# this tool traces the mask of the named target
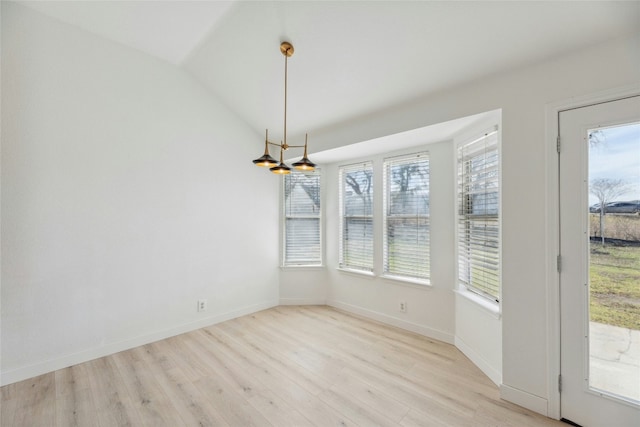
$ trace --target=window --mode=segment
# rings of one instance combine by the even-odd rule
[[[468,289],[481,295],[498,302],[500,297],[500,220],[499,216],[500,196],[498,134],[497,130],[482,137],[458,147],[458,205],[459,209],[458,224],[458,274],[459,282]]]
[[[289,174],[284,176],[283,183],[284,189],[284,249],[283,266],[310,265],[322,265],[320,193],[320,175],[317,170],[312,173],[304,173],[293,171]]]
[[[361,164],[339,167],[340,187],[339,192],[341,219],[339,261],[339,267],[344,268],[373,272],[373,167],[371,162],[361,163]]]
[[[398,277],[428,281],[430,268],[429,245],[429,161],[427,152],[408,156],[391,158],[384,161],[384,219],[383,252],[384,274]]]

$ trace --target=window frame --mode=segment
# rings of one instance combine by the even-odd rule
[[[463,291],[466,296],[484,306],[490,306],[499,311],[500,302],[502,297],[502,169],[501,140],[498,125],[489,130],[478,137],[473,139],[469,138],[458,143],[456,147],[456,246],[456,276],[459,291]],[[485,208],[488,195],[495,193],[497,198],[495,210],[496,214],[465,213],[474,209],[469,196],[474,196],[470,190],[463,194],[464,185],[470,185],[470,180],[463,182],[463,174],[464,164],[472,159],[493,151],[496,153],[495,167],[481,169],[494,169],[497,175],[493,181],[497,187],[495,192],[488,193],[485,188]],[[494,270],[497,289],[495,294],[487,291],[489,286],[475,286],[471,281],[473,264],[471,252],[471,228],[474,222],[494,223],[497,230],[492,234],[498,237],[484,239],[485,248],[488,242],[494,241],[497,246],[492,253],[496,266]],[[465,154],[463,148],[482,143],[486,144],[484,148],[477,149]],[[466,236],[466,246],[462,244]],[[463,256],[462,252],[469,254]]]
[[[290,173],[282,177],[281,188],[281,201],[280,205],[281,211],[281,257],[280,268],[319,268],[324,267],[324,237],[323,190],[323,177],[320,168],[315,168],[314,172],[302,172],[292,169]],[[291,219],[317,219],[318,225],[319,258],[315,259],[311,259],[300,261],[288,261],[287,256],[287,222]],[[317,176],[318,182],[319,207],[317,215],[303,214],[287,215],[287,208],[286,187],[287,181],[296,175]]]
[[[375,224],[376,220],[375,207],[375,176],[374,161],[366,160],[356,163],[338,166],[338,181],[339,189],[338,193],[339,215],[339,243],[338,268],[342,270],[373,276],[374,275],[376,250],[375,247]],[[362,220],[367,220],[370,224],[370,234],[371,238],[370,245],[369,262],[370,266],[362,264],[348,263],[345,259],[345,252],[346,224],[347,218],[358,218]],[[359,215],[345,215],[346,206],[345,201],[346,174],[350,172],[363,171],[371,171],[369,180],[370,206],[370,213]]]
[[[430,263],[431,259],[430,235],[431,233],[430,200],[431,199],[430,188],[431,168],[429,151],[423,150],[422,151],[389,157],[385,157],[382,162],[383,182],[383,189],[382,218],[383,222],[382,231],[382,273],[381,277],[421,285],[430,285],[431,271]],[[410,219],[416,218],[418,222],[416,228],[420,226],[419,221],[426,218],[426,246],[422,249],[426,252],[425,256],[426,274],[422,275],[390,271],[390,261],[391,252],[389,249],[389,223],[401,218]],[[426,180],[427,196],[426,215],[414,214],[392,214],[390,211],[392,206],[391,199],[392,178],[390,177],[391,169],[397,165],[422,163],[426,161]],[[419,196],[410,199],[412,203],[419,203]],[[420,268],[416,265],[409,268],[416,271]],[[407,260],[409,265],[413,260]]]

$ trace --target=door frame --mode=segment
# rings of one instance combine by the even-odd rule
[[[561,351],[560,316],[560,275],[558,269],[558,256],[560,252],[560,211],[559,174],[560,160],[558,150],[559,120],[560,112],[616,100],[640,94],[640,87],[635,84],[558,101],[545,105],[546,129],[545,143],[546,175],[545,245],[546,249],[546,288],[547,298],[546,302],[547,314],[547,397],[547,416],[556,419],[561,419],[561,413],[559,384]]]

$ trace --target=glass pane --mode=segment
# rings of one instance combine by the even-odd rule
[[[386,238],[387,246],[387,260],[386,271],[391,274],[423,279],[429,277],[429,223],[427,217],[402,218],[391,217],[387,219],[387,234]]]
[[[425,280],[429,277],[429,161],[427,153],[418,153],[410,156],[386,159],[384,164],[385,172],[385,190],[384,207],[386,214],[384,221],[385,232],[384,239],[384,272],[393,275]]]
[[[372,187],[373,183],[372,178],[373,173],[372,169],[364,169],[345,173],[344,185],[344,216],[367,216],[372,215]]]
[[[285,222],[286,231],[285,232],[285,246],[286,260],[287,264],[300,264],[319,263],[321,259],[320,230],[320,218],[287,218]]]
[[[293,172],[285,177],[284,191],[285,193],[285,216],[306,215],[319,215],[320,209],[320,175],[307,175],[297,172]]]
[[[345,218],[344,226],[343,259],[343,265],[356,268],[359,267],[371,270],[373,267],[373,224],[371,218]]]
[[[284,242],[284,265],[319,265],[322,261],[322,254],[320,234],[320,173],[304,174],[293,170],[292,173],[284,177],[284,209],[285,219]]]
[[[341,219],[342,223],[340,249],[340,267],[359,269],[369,271],[373,269],[373,169],[370,163],[342,167],[340,172],[341,180],[340,200],[341,206]]]
[[[589,387],[640,404],[640,123],[612,127],[590,130],[588,134],[589,148],[589,238],[590,245],[589,280],[590,311],[589,319]]]
[[[427,158],[423,158],[389,164],[387,174],[389,200],[388,201],[388,215],[429,215],[429,162]]]

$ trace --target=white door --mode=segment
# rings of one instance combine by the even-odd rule
[[[559,112],[560,153],[560,215],[561,399],[561,418],[585,427],[640,427],[640,212],[640,95],[628,98]],[[601,199],[606,203],[601,217]]]

